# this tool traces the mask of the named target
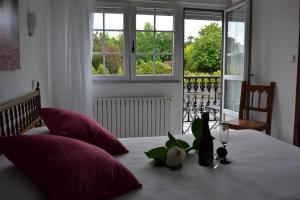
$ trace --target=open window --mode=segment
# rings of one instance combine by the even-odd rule
[[[197,117],[201,117],[201,113],[206,111],[210,112],[211,128],[216,127],[219,123],[219,119],[222,94],[221,92],[222,88],[221,86],[222,52],[223,11],[218,10],[196,9],[184,9],[184,69],[183,86],[184,90],[183,105],[183,133],[191,132],[191,122]]]
[[[249,72],[249,56],[250,52],[249,49],[250,41],[249,43],[250,9],[250,0],[246,0],[233,6],[229,8],[224,11],[224,34],[223,57],[223,97],[222,110],[223,116],[236,117],[238,116],[242,81],[249,80],[248,72]]]
[[[248,80],[249,41],[250,7],[250,0],[247,0],[224,10],[225,12],[214,10],[185,9],[184,14],[185,21],[184,60],[184,75],[183,122],[183,132],[188,133],[190,126],[190,122],[202,112],[207,111],[211,113],[210,120],[215,121],[211,125],[212,129],[219,124],[220,117],[224,116],[237,117],[239,109],[241,85],[243,80]],[[196,34],[192,34],[191,30],[196,31]]]

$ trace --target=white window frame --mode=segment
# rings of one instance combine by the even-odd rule
[[[170,9],[174,10],[174,28],[173,33],[174,31],[173,44],[174,42],[173,49],[173,58],[172,75],[136,75],[136,51],[131,52],[131,80],[136,81],[180,81],[180,67],[183,63],[181,58],[183,53],[181,52],[183,47],[182,48],[183,40],[181,43],[182,38],[179,30],[181,20],[180,16],[181,10],[178,5],[172,5],[164,3],[135,3],[130,5],[130,15],[131,21],[130,19],[131,25],[130,29],[131,35],[130,33],[131,39],[131,45],[136,43],[136,12],[137,8],[147,8],[166,9]]]
[[[180,76],[183,72],[183,49],[183,20],[182,18],[183,14],[183,10],[181,6],[177,4],[171,5],[168,3],[136,3],[96,2],[94,6],[95,7],[94,12],[102,8],[109,7],[107,8],[113,7],[124,8],[124,71],[124,75],[122,76],[113,75],[109,76],[101,76],[93,75],[93,80],[110,81],[130,81],[134,82],[153,81],[180,81]],[[174,11],[174,33],[173,44],[174,42],[173,51],[173,58],[172,75],[144,75],[140,76],[136,75],[136,59],[135,51],[133,52],[131,51],[132,47],[132,42],[136,43],[136,9],[140,7],[142,8],[173,9]]]
[[[94,11],[92,12],[98,13],[96,12],[104,8],[122,8],[124,11],[123,21],[124,39],[124,53],[123,51],[124,59],[124,75],[108,75],[104,76],[98,75],[92,75],[93,79],[93,80],[110,81],[120,81],[129,80],[130,76],[130,71],[129,67],[130,63],[130,60],[129,55],[130,57],[129,48],[130,50],[129,41],[129,18],[125,16],[129,16],[129,13],[128,4],[122,3],[118,3],[100,2],[96,2],[94,6]]]

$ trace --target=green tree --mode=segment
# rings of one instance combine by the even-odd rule
[[[153,30],[153,28],[151,24],[149,23],[145,23],[144,27],[145,28],[143,29],[147,31],[140,31],[136,32],[136,52],[143,52],[152,53],[153,51],[153,42],[154,36],[153,32],[148,32],[151,30]],[[145,62],[147,61],[145,60],[144,60]]]
[[[172,71],[172,67],[165,63],[172,61],[172,56],[164,54],[160,55],[158,54],[163,53],[173,53],[173,33],[169,32],[156,32],[156,36],[152,31],[154,27],[149,23],[145,23],[144,28],[145,31],[138,31],[136,34],[136,52],[143,53],[148,53],[145,55],[137,55],[136,59],[137,61],[137,74],[141,75],[142,74],[170,74]],[[154,50],[159,56],[155,56],[155,69],[153,69],[152,58]]]
[[[185,41],[186,45],[193,43],[194,39],[194,37],[192,36],[188,36],[187,39],[186,43]]]
[[[102,32],[94,32],[93,35],[93,52],[101,52],[102,50],[102,34],[103,36]]]
[[[136,70],[136,74],[138,75],[153,74],[153,68],[152,64],[153,66],[152,60],[144,61],[144,59],[139,59],[137,62]]]
[[[156,61],[155,64],[155,74],[171,74],[172,72],[171,64],[170,66],[167,61],[165,63],[158,61]]]
[[[120,68],[123,68],[123,56],[108,54],[106,54],[105,59],[105,66],[109,72],[109,74],[119,74],[120,70]],[[110,47],[111,48],[106,48],[106,51],[109,52],[116,52],[117,50],[116,48]]]
[[[92,74],[97,74],[101,75],[106,74],[123,74],[123,56],[109,54],[109,52],[123,52],[124,46],[124,37],[123,33],[120,34],[116,36],[110,36],[109,34],[105,34],[105,44],[104,49],[102,45],[103,40],[103,36],[102,32],[95,32],[93,35],[93,52],[92,65],[94,69]],[[105,68],[103,65],[103,55],[99,53],[101,52],[105,52]]]
[[[197,71],[195,63],[192,57],[192,55],[194,48],[192,43],[191,43],[187,45],[186,45],[184,49],[184,70],[186,71],[195,72]]]
[[[99,54],[101,53],[94,52],[93,54],[92,61],[92,65],[95,70],[96,72],[98,68],[101,63],[103,63],[103,55]]]
[[[172,53],[173,51],[173,33],[169,32],[158,32],[156,33],[155,42],[155,49],[156,53]],[[169,55],[161,55],[159,58],[159,60],[163,62],[168,61],[171,59]]]
[[[167,63],[164,63],[160,61],[156,61],[155,64],[155,69],[153,69],[153,62],[150,60],[147,62],[146,63],[143,59],[139,60],[137,67],[137,73],[138,75],[153,74],[153,73],[158,74],[171,74],[172,72],[172,68],[170,64],[166,62]]]
[[[155,42],[153,41],[154,39],[154,33],[149,31],[153,30],[153,26],[149,23],[145,23],[144,28],[145,31],[138,31],[136,34],[136,52],[153,53],[153,49],[157,53],[172,53],[173,51],[173,33],[169,32],[156,32],[155,38]],[[160,58],[163,62],[169,59],[171,57],[167,57],[161,56]]]
[[[221,59],[222,37],[222,28],[216,23],[212,23],[207,25],[200,29],[198,37],[195,38],[194,42],[190,44],[185,47],[185,69],[190,70],[193,72],[207,72],[211,73],[220,69]]]

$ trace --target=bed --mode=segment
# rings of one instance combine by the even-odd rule
[[[193,199],[300,199],[300,151],[297,147],[290,145],[257,131],[250,130],[236,131],[231,130],[230,133],[230,138],[228,146],[228,158],[233,162],[229,165],[220,165],[215,169],[199,166],[196,152],[191,152],[183,163],[182,169],[173,171],[166,168],[161,168],[153,167],[153,163],[144,155],[144,152],[152,148],[163,145],[167,139],[166,137],[136,138],[125,138],[120,140],[128,149],[130,153],[117,156],[118,160],[128,167],[143,185],[142,189],[136,190],[113,199],[116,200],[151,200],[155,199],[159,200],[172,199],[176,200]],[[0,200],[12,200],[16,199],[29,200],[39,200],[48,199],[42,191],[31,179],[18,170],[3,154],[0,158]],[[32,114],[31,120],[28,124],[30,128],[25,134],[48,133],[47,127],[32,128],[41,125],[38,115]],[[192,135],[181,135],[175,137],[182,138],[190,143],[194,140]],[[28,108],[33,111],[39,109],[40,102],[37,94],[35,108]],[[214,146],[216,148],[220,146],[217,133],[213,132],[215,137]],[[1,136],[8,135],[7,131],[7,127],[1,125]],[[8,107],[8,103],[4,103],[0,108]],[[21,113],[19,119],[24,120]],[[30,116],[30,114],[26,114],[23,116]],[[20,130],[19,134],[25,131]],[[14,118],[8,118],[14,121]]]

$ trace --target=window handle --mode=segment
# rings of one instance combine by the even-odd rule
[[[133,40],[132,42],[132,49],[131,50],[133,54],[135,51],[135,44]]]

